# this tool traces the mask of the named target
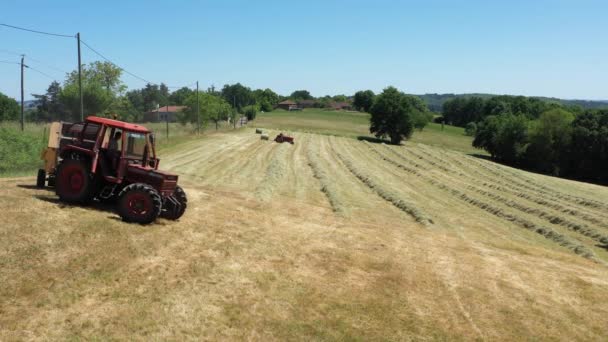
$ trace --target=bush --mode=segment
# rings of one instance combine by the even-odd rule
[[[470,136],[474,136],[477,130],[477,126],[475,122],[469,122],[465,127],[465,135]]]

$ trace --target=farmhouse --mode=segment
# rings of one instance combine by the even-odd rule
[[[160,108],[157,110],[149,111],[144,114],[144,122],[164,122],[166,121],[173,122],[177,121],[176,114],[184,110],[187,106],[165,106]]]
[[[297,103],[294,102],[290,100],[286,100],[281,102],[280,101],[277,105],[277,108],[279,108],[287,110],[292,110],[298,108]]]

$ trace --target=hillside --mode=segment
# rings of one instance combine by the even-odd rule
[[[498,94],[468,93],[470,94],[431,94],[415,95],[422,99],[427,105],[432,112],[441,112],[442,110],[443,103],[451,99],[463,97],[465,98],[474,97],[480,97],[485,99],[500,95]],[[588,100],[564,99],[533,96],[535,98],[548,102],[554,102],[569,106],[579,106],[585,109],[595,109],[608,108],[608,100],[600,100],[596,101]]]
[[[413,142],[393,147],[344,137],[295,132],[296,145],[261,141],[251,128],[228,133],[216,133],[165,148],[161,156],[161,167],[178,173],[189,197],[189,209],[179,222],[163,221],[148,227],[124,224],[108,206],[80,207],[58,203],[52,191],[33,189],[33,177],[0,179],[4,223],[0,228],[0,340],[26,339],[265,340],[451,340],[472,339],[503,340],[602,340],[608,325],[607,188],[536,175],[488,162],[451,149]]]

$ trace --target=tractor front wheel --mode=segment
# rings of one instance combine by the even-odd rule
[[[147,224],[153,222],[157,218],[161,211],[162,207],[161,197],[157,191],[149,185],[141,183],[135,183],[129,185],[122,190],[118,197],[118,212],[123,221],[143,224]]]
[[[165,199],[163,206],[163,210],[161,214],[161,217],[171,220],[176,220],[180,218],[184,213],[187,207],[187,197],[185,192],[180,186],[176,186],[176,188],[172,196]]]
[[[62,201],[74,203],[85,203],[91,199],[92,183],[87,166],[81,160],[66,160],[59,165],[56,174],[56,193]]]

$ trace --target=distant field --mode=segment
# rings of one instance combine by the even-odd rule
[[[255,127],[261,127],[282,130],[289,130],[355,138],[362,136],[367,137],[373,136],[369,133],[369,114],[357,112],[333,111],[318,109],[307,109],[303,111],[291,112],[280,110],[260,114],[252,124]],[[471,146],[472,138],[464,135],[464,129],[445,125],[443,131],[440,124],[431,123],[421,132],[416,129],[410,141],[470,153],[486,154],[483,150],[476,149]]]

